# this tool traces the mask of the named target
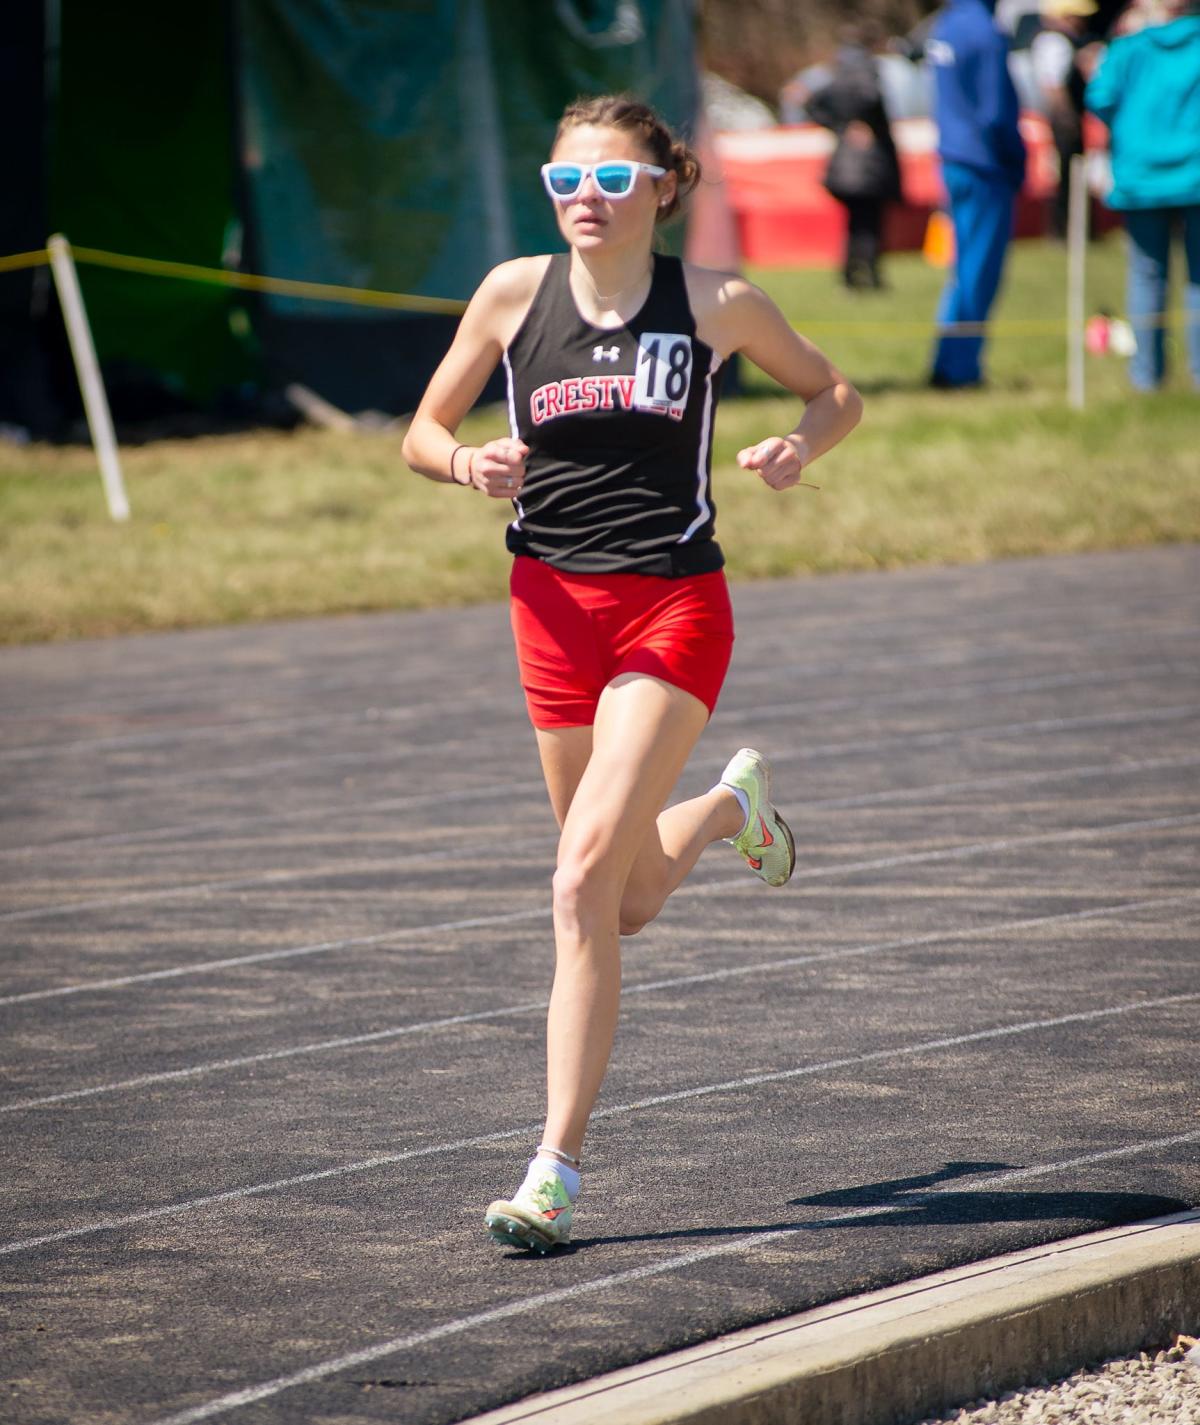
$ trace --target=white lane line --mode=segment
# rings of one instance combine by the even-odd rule
[[[307,808],[287,813],[272,813],[202,819],[133,831],[80,836],[16,847],[0,849],[0,858],[23,858],[49,851],[58,852],[91,845],[134,844],[145,841],[194,836],[197,832],[224,831],[255,826],[287,825],[315,821],[325,822],[348,817],[359,819],[366,813],[400,811],[538,792],[544,794],[545,783],[540,777],[517,782],[493,783],[441,793],[408,795],[355,803],[339,808]]]
[[[427,851],[390,858],[328,863],[321,866],[289,871],[263,872],[253,876],[172,885],[118,896],[37,906],[0,914],[0,922],[70,914],[79,911],[165,899],[207,895],[213,891],[298,883],[368,870],[393,870],[436,862]],[[1200,765],[1199,754],[1185,757],[1149,759],[1135,762],[1097,764],[944,783],[848,797],[823,799],[806,802],[803,809],[806,816],[823,809],[840,809],[915,800],[948,792],[975,791],[1018,785],[1080,780],[1101,776],[1108,778],[1144,771]],[[557,832],[506,845],[504,850],[536,851],[557,842]],[[509,785],[504,789],[510,796],[516,789],[543,793],[545,784],[541,780]],[[443,797],[412,799],[440,805],[455,799],[454,793]],[[475,855],[494,846],[489,844],[462,848],[465,855]],[[457,800],[474,800],[475,793],[464,793]],[[362,808],[354,810],[354,816],[361,818]],[[712,759],[713,767],[725,764]],[[709,765],[707,759],[696,766]]]
[[[0,849],[0,859],[26,858],[49,852],[71,851],[88,847],[192,837],[198,833],[256,826],[281,826],[316,821],[327,823],[350,817],[360,822],[367,813],[405,810],[528,794],[544,795],[544,780],[537,778],[519,782],[491,784],[439,794],[423,794],[361,802],[338,808],[306,808],[295,812],[203,819],[133,831],[81,836]],[[1200,763],[1200,755],[1082,764],[914,786],[804,802],[804,812],[935,798],[947,793],[978,791],[1032,783],[1039,784],[1193,766]],[[725,765],[717,757],[701,756],[689,765],[694,770]]]
[[[902,1197],[893,1202],[854,1209],[815,1221],[757,1231],[749,1230],[725,1242],[533,1296],[526,1295],[508,1303],[420,1331],[405,1334],[224,1395],[160,1419],[154,1425],[192,1425],[348,1370],[519,1314],[537,1312],[568,1301],[785,1239],[903,1209]],[[913,1206],[931,1206],[941,1197],[970,1192],[985,1192],[1007,1183],[1026,1180],[1110,1160],[1162,1150],[1200,1139],[1200,1130],[1122,1146],[1053,1163],[961,1180],[953,1187],[914,1195]]]
[[[906,619],[900,618],[885,628],[885,637],[880,643],[855,649],[851,657],[799,661],[796,650],[808,647],[809,627],[774,629],[773,636],[765,636],[757,629],[739,642],[734,656],[738,663],[753,663],[755,667],[737,668],[736,681],[757,683],[778,680],[780,665],[799,679],[834,675],[931,669],[963,670],[980,667],[1023,665],[1039,658],[1060,664],[1073,657],[1094,666],[1096,651],[1112,659],[1151,651],[1172,660],[1174,650],[1164,645],[1178,639],[1189,651],[1200,629],[1195,619],[1172,619],[1147,629],[1136,626],[1085,634],[1066,626],[1044,637],[1040,626],[1036,640],[1014,646],[1005,639],[1015,631],[1013,622],[990,625],[988,630],[998,635],[995,643],[971,643],[964,649],[962,635],[974,630],[954,626],[951,647],[917,652],[928,643]],[[896,653],[895,629],[902,624],[914,649],[912,657]],[[840,630],[831,626],[827,631],[836,636]]]
[[[841,809],[892,803],[919,801],[925,797],[938,797],[948,794],[983,791],[1030,784],[1041,785],[1088,779],[1099,776],[1112,777],[1146,771],[1178,769],[1200,765],[1200,753],[1181,757],[1162,757],[1123,762],[1095,763],[997,775],[816,800],[804,803],[803,810]]]
[[[172,673],[170,693],[140,697],[112,693],[94,697],[88,675],[88,713],[145,712],[159,706],[195,705],[199,697],[216,695],[216,707],[226,707],[247,682],[269,677],[271,692],[305,701],[320,691],[412,686],[409,660],[389,642],[388,655],[404,659],[403,672],[355,677],[343,671],[340,675],[306,676],[305,666],[280,678],[277,670],[244,670],[222,684],[215,681],[229,668],[223,661],[190,681],[182,670]],[[785,647],[790,669],[808,676],[849,670],[927,666],[961,666],[1013,658],[1011,648],[964,655],[956,648],[902,658],[875,656],[870,638],[872,629],[894,634],[896,618],[847,622],[841,614],[815,618],[805,609],[802,623],[793,627],[809,638],[816,634],[869,634],[854,654],[858,662],[795,663],[795,644],[746,635],[738,644],[743,656],[754,656],[761,646],[772,657]],[[1161,644],[1163,637],[1192,635],[1196,626],[1188,620],[1161,621],[1163,598],[1157,589],[1131,591],[1155,617],[1150,630],[1140,624],[1141,605],[1122,609],[1122,623],[1098,633],[1081,633],[1077,626],[1078,602],[1038,605],[1038,643],[1019,651],[1053,657],[1059,651],[1044,644],[1055,637],[1073,654],[1095,648],[1111,653],[1123,650],[1132,636],[1141,652],[1148,634]],[[58,682],[59,697],[52,701],[0,706],[0,721],[38,721],[62,715],[64,704],[78,698],[84,680],[77,677]],[[1012,631],[1011,615],[1002,615],[1000,622],[994,617],[955,622],[950,635],[959,643],[964,635],[992,632],[1002,636]],[[905,616],[904,623],[920,645],[930,641],[920,621]],[[130,678],[161,678],[160,668],[134,669]],[[331,660],[324,651],[313,651],[311,667],[327,667]],[[1049,618],[1066,612],[1072,621],[1057,629],[1049,627]],[[374,648],[365,646],[353,666],[376,656]],[[947,633],[943,616],[930,617],[939,635]],[[735,604],[745,599],[740,590],[735,590]],[[743,611],[742,618],[752,622],[755,614]],[[463,656],[472,657],[478,650],[466,648]],[[497,627],[507,636],[503,621]]]
[[[73,914],[83,910],[100,909],[153,900],[209,894],[212,890],[231,889],[319,877],[354,869],[354,865],[335,865],[329,867],[291,871],[275,871],[248,878],[241,877],[165,887],[115,896],[37,906],[0,913],[0,923]],[[1077,727],[1128,721],[1124,718],[1089,718],[1065,720],[1057,719],[1027,724],[1005,724],[959,731],[930,733],[822,745],[772,755],[772,766],[798,760],[819,759],[897,746],[927,746],[997,732],[1007,736],[1028,731],[1062,731]],[[1200,712],[1200,705],[1189,705],[1183,708],[1148,711],[1128,720],[1147,722],[1173,720]],[[443,802],[475,800],[485,793],[467,789],[438,799]],[[506,783],[506,789],[541,789],[541,782]],[[1194,759],[1180,759],[1177,765],[1185,765]],[[1038,774],[1020,774],[1028,780]],[[354,815],[361,815],[363,809],[352,809]],[[1116,771],[1122,764],[1114,764],[1111,770]],[[696,765],[708,765],[710,758]],[[1169,765],[1173,759],[1161,759]]]
[[[983,926],[932,933],[736,966],[648,982],[624,983],[621,998],[687,986],[773,972],[828,961],[841,960],[943,943],[986,939],[1049,925],[1105,918],[1120,918],[1131,913],[1188,904],[1200,897],[1200,890],[1178,895],[994,923]],[[350,1036],[324,1040],[136,1076],[125,1080],[66,1091],[0,1105],[0,1113],[15,1112],[105,1094],[119,1092],[292,1057],[352,1048],[449,1027],[547,1010],[549,1000],[541,1000],[402,1025]]]
[[[254,953],[156,971],[146,972],[0,997],[0,1006],[126,986],[132,984],[211,972],[219,969],[317,954],[413,936],[537,918],[549,915],[549,906],[544,906],[492,916],[407,927],[388,933]],[[1176,816],[1137,820],[953,845],[926,851],[819,866],[795,872],[792,881],[816,880],[897,866],[963,859],[990,852],[1003,852],[1028,846],[1093,840],[1134,831],[1162,830],[1200,823],[1200,812]],[[758,881],[743,873],[738,876],[682,886],[672,894],[671,901],[718,892],[756,890]]]
[[[127,694],[87,698],[85,711],[64,712],[64,704],[75,707],[84,683],[76,680],[61,687],[59,699],[52,703],[14,705],[0,709],[0,723],[61,721],[65,731],[77,730],[102,718],[117,719],[123,712],[142,719],[155,716],[174,717],[182,710],[194,716],[199,711],[214,717],[240,701],[241,705],[262,708],[269,699],[287,706],[293,703],[310,704],[314,696],[326,691],[342,692],[393,687],[411,688],[416,679],[437,672],[446,677],[445,661],[428,660],[414,673],[410,660],[404,659],[402,672],[354,677],[305,676],[305,671],[243,670],[223,686],[215,680],[225,670],[214,668],[209,676],[199,675],[195,681],[188,681],[182,673],[170,674],[166,692],[156,692],[148,688],[143,696]],[[133,672],[132,679],[151,676],[161,684],[162,670]],[[285,716],[277,707],[275,712],[262,712],[261,716]],[[390,657],[403,658],[397,649],[388,647]],[[249,684],[253,695],[238,697],[245,693]]]
[[[1200,990],[1101,1009],[1080,1012],[957,1035],[891,1049],[871,1051],[862,1054],[793,1069],[765,1072],[719,1083],[647,1097],[629,1104],[594,1110],[592,1119],[614,1116],[719,1093],[730,1092],[870,1063],[910,1056],[1071,1024],[1091,1022],[1142,1009],[1161,1008],[1200,1000]]]
[[[302,752],[270,758],[264,756],[222,767],[203,766],[201,770],[145,769],[142,762],[114,769],[102,782],[82,783],[68,775],[62,795],[81,797],[112,795],[115,785],[126,795],[145,787],[181,787],[222,782],[250,781],[266,773],[296,769],[347,767],[376,763],[394,768],[413,760],[428,761],[429,736],[404,733],[403,738],[390,740],[384,749],[374,744],[366,750],[313,753]],[[515,708],[496,714],[492,723],[493,755],[497,755],[495,740],[502,734],[528,745],[528,725]],[[453,740],[436,737],[436,745],[441,754],[479,749],[477,736]],[[45,795],[50,783],[49,774],[42,772],[35,783],[36,790]],[[25,794],[18,791],[1,800],[19,800]]]
[[[696,973],[674,979],[635,983],[622,989],[622,995],[653,992],[686,984],[706,983],[790,968],[818,962],[846,959],[923,947],[937,943],[984,940],[1034,928],[1095,919],[1120,918],[1131,913],[1190,904],[1200,897],[1200,890],[1183,894],[1008,921],[947,932],[934,932],[873,943],[864,946],[830,950],[743,966],[724,967],[720,970]]]
[[[402,1025],[361,1034],[291,1046],[276,1050],[212,1061],[183,1068],[144,1074],[130,1079],[0,1105],[1,1114],[196,1077],[212,1072],[227,1070],[303,1055],[358,1047],[425,1032],[429,1032],[470,1023],[515,1016],[548,1009],[549,1000],[541,1000]],[[625,993],[637,993],[638,989],[627,989]]]
[[[1084,730],[1112,726],[1185,720],[1200,712],[1200,704],[1184,704],[1160,709],[1142,709],[1130,714],[1088,715],[1070,718],[1039,719],[1013,723],[984,724],[963,728],[932,731],[928,733],[903,734],[871,739],[857,738],[772,754],[771,764],[795,760],[806,760],[903,747],[936,746],[963,739],[996,735],[1004,737],[1032,732],[1058,732]]]
[[[315,1171],[269,1182],[230,1190],[177,1203],[101,1220],[79,1227],[0,1245],[0,1257],[55,1243],[171,1217],[212,1206],[383,1167],[388,1167],[412,1158],[476,1148],[522,1136],[535,1135],[541,1130],[536,1123],[398,1154],[385,1155],[329,1169]]]
[[[0,998],[0,1006],[81,993],[91,990],[106,990],[134,984],[173,978],[251,964],[378,944],[436,932],[493,926],[549,915],[549,906],[533,909],[397,929],[381,933],[251,954],[178,967],[80,983]]]
[[[461,874],[467,857],[487,855],[494,869],[499,863],[495,839],[474,847],[462,845],[453,863],[427,849],[395,856],[331,862],[301,869],[281,869],[242,876],[175,884],[112,896],[56,903],[0,913],[0,923],[69,916],[78,912],[191,897],[205,898],[216,892],[301,884],[369,872],[393,872],[409,867],[418,866]],[[557,832],[520,840],[505,840],[501,847],[506,856],[539,852],[557,843]]]
[[[310,767],[329,764],[349,764],[366,761],[386,761],[389,757],[377,748],[360,752],[329,752],[319,755],[308,754],[274,759],[268,762],[254,761],[223,768],[211,768],[204,772],[190,772],[143,774],[122,778],[127,785],[151,780],[156,784],[186,785],[190,782],[251,777],[266,769],[278,769],[300,764]],[[742,711],[721,711],[720,717],[740,721],[766,714],[783,716],[799,711],[819,711],[819,703],[808,705],[799,699],[767,708],[749,707]],[[878,700],[880,705],[888,705],[888,695],[880,694],[879,699],[868,697],[837,700],[837,707],[861,708],[868,711]],[[506,720],[512,719],[514,733],[525,725],[516,708],[504,711]],[[111,780],[106,782],[95,782],[88,788],[73,787],[73,791],[102,791],[111,786]],[[927,694],[924,700],[934,704],[942,700],[942,693]],[[45,747],[40,755],[50,755],[54,747]],[[1085,675],[1079,675],[1085,683],[1091,679]],[[118,777],[123,769],[118,768],[113,777]],[[13,756],[22,750],[15,748]]]
[[[383,707],[373,705],[341,712],[255,716],[159,730],[32,744],[0,750],[0,761],[27,761],[42,757],[79,752],[94,753],[201,740],[223,740],[240,733],[275,733],[351,723],[382,724],[412,721],[424,715],[463,710],[464,700],[459,698]],[[1170,673],[1195,674],[1194,666],[1182,661],[1163,660],[1110,670],[1012,677],[951,685],[940,696],[951,699],[967,697],[986,691],[1033,691],[1050,688],[1097,686]],[[798,707],[814,712],[855,709],[864,705],[920,704],[938,699],[926,689],[825,699],[797,700],[777,706],[779,712]],[[769,706],[754,711],[772,712]]]
[[[539,778],[519,782],[491,784],[439,794],[425,794],[363,802],[340,808],[308,808],[288,813],[206,819],[127,832],[82,836],[0,850],[0,859],[25,858],[49,851],[60,852],[86,847],[185,838],[207,831],[319,821],[325,823],[351,817],[360,822],[364,814],[407,810],[502,797],[544,793],[544,782]],[[1066,766],[936,783],[806,801],[803,808],[806,815],[816,811],[935,799],[947,794],[1105,777],[1124,776],[1141,772],[1190,767],[1200,764],[1200,754]],[[724,765],[720,758],[700,757],[692,765],[695,770]],[[794,753],[772,758],[776,762],[804,755]]]
[[[944,729],[924,734],[901,734],[873,739],[853,738],[843,741],[772,754],[772,762],[821,757],[833,757],[910,746],[941,746],[968,738],[995,735],[1009,737],[1030,732],[1058,732],[1144,724],[1191,718],[1200,712],[1200,704],[1188,703],[1161,709],[1141,709],[1131,714],[1088,715],[1074,718],[1055,718]],[[427,755],[424,745],[382,752],[377,748],[369,751],[289,756],[203,772],[155,773],[121,779],[123,791],[146,784],[157,788],[220,781],[252,780],[264,772],[340,764],[380,767]],[[72,787],[72,793],[112,794],[112,780],[84,788]],[[791,704],[780,715],[794,721],[797,708]],[[520,747],[525,748],[528,740],[525,724],[521,725]],[[748,723],[758,714],[748,708],[743,718]]]
[[[727,709],[723,706],[713,717],[712,721],[742,720],[750,713],[769,717],[795,710],[826,713],[901,706],[921,706],[931,702],[949,702],[973,698],[988,692],[1001,694],[1076,687],[1109,685],[1163,673],[1182,674],[1193,680],[1197,677],[1195,665],[1159,662],[1138,668],[1135,664],[1126,670],[1078,674],[1066,673],[985,680],[943,686],[934,691],[926,687],[864,697],[851,695],[806,702],[791,700],[774,703],[753,703],[744,708]]]
[[[958,649],[925,653],[906,658],[874,656],[870,645],[855,651],[856,662],[837,661],[796,663],[794,646],[787,646],[788,670],[804,677],[836,672],[922,667],[958,667],[1013,659],[1013,652],[1006,648],[963,657]],[[292,679],[284,686],[272,683],[271,692],[305,701],[326,689],[347,690],[397,687],[410,688],[413,680],[407,665],[404,672],[372,677],[327,677]],[[168,717],[181,704],[195,710],[197,694],[194,686],[174,680],[169,695],[148,698],[114,697],[87,700],[88,712],[113,714],[125,710],[140,716],[165,705]],[[1115,629],[1099,635],[1072,636],[1066,628],[1057,635],[1075,653],[1098,647],[1109,653],[1124,651],[1136,630]],[[0,721],[39,721],[62,714],[62,700],[51,704],[33,704],[0,708]],[[953,636],[961,641],[962,635],[980,631],[1008,632],[1009,625],[990,619],[954,625]],[[1159,644],[1164,636],[1186,637],[1193,632],[1193,625],[1186,621],[1163,624],[1156,622],[1152,632]],[[455,697],[409,705],[418,713],[446,708],[460,708],[469,702],[469,692]],[[86,742],[93,747],[107,737],[78,739],[73,743],[40,743],[25,749],[34,754]],[[220,726],[239,727],[275,719],[299,716],[279,713],[228,721]],[[773,679],[776,675],[767,670],[747,669],[738,681]],[[213,678],[202,679],[202,695],[212,695]],[[761,656],[772,656],[778,645],[767,639]],[[855,625],[853,632],[889,625],[881,622]],[[227,706],[231,698],[227,689],[211,713]],[[1054,654],[1039,645],[1020,653]],[[184,729],[185,735],[204,735],[203,728]],[[1044,638],[1047,629],[1043,620],[1039,625],[1039,637]],[[237,679],[234,694],[245,683],[245,677]],[[160,733],[149,732],[130,736],[159,737]],[[361,709],[331,716],[355,716]],[[1138,651],[1144,651],[1144,639],[1138,640]],[[813,630],[806,620],[804,630],[807,635]],[[67,689],[79,686],[76,682],[66,685]],[[747,655],[757,651],[747,647]],[[322,665],[329,660],[320,656]]]
[[[426,712],[451,711],[461,707],[461,703],[445,699],[440,702],[409,704],[388,708],[371,706],[341,713],[299,714],[245,718],[155,731],[96,737],[63,742],[48,742],[0,750],[0,762],[30,761],[40,757],[124,750],[198,741],[227,740],[233,735],[246,732],[278,734],[282,732],[347,723],[387,724],[411,721]]]
[[[491,783],[441,794],[421,794],[367,801],[340,808],[305,808],[294,812],[200,819],[131,831],[79,836],[0,849],[0,859],[29,858],[40,854],[93,846],[125,844],[190,837],[202,832],[259,826],[284,825],[314,821],[326,822],[346,817],[360,818],[366,813],[408,809],[544,791],[544,782],[538,778],[508,783]],[[1192,765],[1199,757],[1146,759],[1139,761],[1098,764],[1005,775],[868,794],[853,798],[826,799],[807,803],[808,808],[837,807],[912,798],[944,791],[973,790],[1032,781],[1062,780],[1073,775],[1083,776]],[[803,750],[773,755],[773,762],[800,759],[808,754]],[[701,757],[691,764],[694,768],[725,765],[715,757]]]
[[[673,1103],[787,1081],[866,1064],[887,1061],[1074,1024],[1095,1022],[1138,1011],[1172,1007],[1200,1000],[1200,990],[964,1033],[771,1072],[765,1072],[645,1098],[630,1103],[596,1109],[591,1119],[615,1117]],[[413,1149],[214,1194],[4,1244],[0,1248],[0,1256],[120,1228],[309,1183],[339,1178],[424,1157],[495,1143],[540,1130],[540,1125],[524,1126],[491,1134]]]
[[[1127,831],[1169,829],[1200,823],[1200,812],[1182,815],[1134,821],[1017,837],[999,838],[984,842],[950,846],[925,852],[905,853],[855,862],[839,863],[833,868],[816,867],[795,872],[792,880],[820,879],[830,871],[847,874],[868,870],[887,869],[903,865],[963,859],[986,852],[1000,852],[1041,844],[1090,840]],[[734,882],[697,885],[693,893],[702,893]],[[735,883],[743,884],[744,876]]]

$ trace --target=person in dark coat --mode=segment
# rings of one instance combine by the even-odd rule
[[[883,99],[873,50],[882,39],[882,33],[864,24],[844,29],[830,82],[806,98],[805,107],[810,119],[833,131],[838,140],[824,179],[826,189],[848,209],[848,231],[843,276],[850,289],[877,289],[883,286],[880,269],[883,225],[887,202],[901,199],[901,181],[898,159]]]

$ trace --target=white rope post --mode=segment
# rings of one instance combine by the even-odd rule
[[[47,248],[83,399],[92,441],[99,464],[110,515],[115,522],[129,519],[130,510],[124,486],[112,421],[69,243],[61,233],[48,238]]]
[[[1087,244],[1087,219],[1089,195],[1086,178],[1086,161],[1082,155],[1073,155],[1069,167],[1069,196],[1067,238],[1068,266],[1067,297],[1067,368],[1068,401],[1071,408],[1081,410],[1085,408],[1085,271]]]

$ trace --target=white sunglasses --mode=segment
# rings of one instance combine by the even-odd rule
[[[591,176],[597,189],[606,197],[615,199],[627,196],[633,191],[638,171],[643,171],[657,178],[665,175],[666,169],[654,165],[626,160],[611,160],[595,164],[584,164],[569,162],[551,162],[541,166],[541,173],[548,195],[556,201],[565,202],[574,199],[580,192],[587,177]]]

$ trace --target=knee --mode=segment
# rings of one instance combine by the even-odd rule
[[[576,862],[560,860],[553,874],[552,885],[552,897],[554,914],[556,919],[572,914],[578,910],[586,893],[586,877],[581,866]]]
[[[610,877],[606,876],[602,865],[577,857],[561,858],[554,873],[552,885],[553,907],[556,922],[589,927],[596,919],[614,915],[616,908],[613,903],[616,899]]]

